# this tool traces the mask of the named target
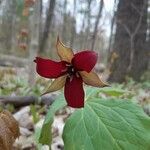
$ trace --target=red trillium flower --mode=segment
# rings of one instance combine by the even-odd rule
[[[97,74],[92,71],[92,70],[95,65],[97,61],[98,56],[96,52],[88,50],[85,50],[75,54],[73,53],[72,49],[67,47],[57,38],[57,45],[56,43],[57,52],[61,60],[62,61],[58,62],[49,59],[45,59],[38,57],[33,61],[36,63],[36,69],[38,74],[43,77],[48,78],[53,78],[55,79],[48,88],[46,92],[44,94],[58,90],[64,87],[64,93],[68,106],[70,106],[74,108],[79,108],[84,107],[84,95],[83,82],[88,85],[94,86],[97,87],[103,87],[108,85],[101,80],[100,79]]]

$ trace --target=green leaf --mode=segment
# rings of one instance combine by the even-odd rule
[[[36,126],[34,133],[33,137],[34,137],[35,142],[36,146],[36,150],[41,150],[42,148],[42,144],[39,143],[39,139],[41,131],[41,128],[37,127]]]
[[[134,104],[129,101],[121,100],[115,100],[111,99],[107,100],[97,99],[99,98],[94,98],[87,101],[84,108],[76,110],[66,122],[63,134],[63,138],[65,146],[65,150],[150,150],[150,119],[143,111],[139,106]]]
[[[35,124],[39,121],[40,117],[39,119],[39,113],[37,112],[36,105],[31,104],[30,106],[30,110],[33,120],[33,121]]]
[[[53,124],[53,119],[55,114],[59,109],[64,107],[65,105],[66,107],[66,102],[62,94],[53,102],[53,103],[50,107],[45,118],[44,123],[42,127],[41,133],[39,139],[39,143],[49,145],[51,145],[52,137],[51,128],[52,122]]]
[[[89,87],[86,87],[85,93],[86,91],[86,96],[85,100],[91,100],[89,99],[95,97],[99,97],[98,94],[100,93],[101,89],[99,88],[91,87],[87,86]]]
[[[124,90],[119,88],[111,87],[107,87],[105,88],[101,88],[100,91],[108,95],[108,96],[112,96],[117,97],[122,95],[126,93],[124,92],[128,92]]]
[[[99,93],[103,93],[109,96],[118,97],[123,95],[128,92],[129,92],[129,91],[121,89],[122,88],[109,87],[99,88],[91,87],[87,87],[86,90],[86,96],[87,98],[85,99],[89,99],[89,97],[94,97],[92,96],[100,97],[98,95]]]

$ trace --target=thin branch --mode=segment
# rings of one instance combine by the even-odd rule
[[[131,5],[133,8],[134,9],[135,9],[138,14],[141,15],[141,13],[133,3],[131,3]]]
[[[127,32],[130,37],[132,33],[131,32],[126,24],[122,23],[122,21],[120,19],[119,21],[116,17],[114,18],[115,22],[123,26],[126,31]]]
[[[134,55],[135,51],[134,46],[134,38],[138,31],[140,27],[142,22],[142,18],[144,13],[145,4],[145,0],[144,2],[142,10],[142,12],[139,12],[138,10],[139,15],[140,14],[138,22],[136,27],[133,33],[131,34],[130,39],[130,44],[131,42],[130,49],[131,52],[130,53],[130,59],[129,64],[127,70],[129,72],[130,72],[133,62]],[[134,8],[138,9],[135,7],[134,7]]]
[[[135,5],[131,4],[131,5],[136,11],[139,15],[139,19],[136,28],[135,26],[135,30],[132,32],[130,31],[127,25],[123,23],[119,20],[116,19],[116,22],[122,25],[128,34],[130,38],[130,57],[129,64],[127,69],[128,73],[131,69],[133,63],[134,53],[135,53],[134,46],[134,38],[138,31],[141,25],[142,19],[144,12],[145,4],[145,0],[143,6],[141,13],[140,11],[139,11]]]

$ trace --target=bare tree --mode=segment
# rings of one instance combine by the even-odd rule
[[[2,2],[6,2],[3,4],[5,4],[2,11],[3,15],[2,18],[2,27],[1,38],[3,41],[2,40],[3,45],[2,46],[5,51],[7,51],[11,52],[12,44],[13,40],[12,42],[13,37],[12,39],[14,28],[15,28],[16,14],[16,0],[12,1],[8,0]]]
[[[39,35],[40,19],[40,4],[41,6],[40,2],[42,1],[38,0],[35,3],[33,8],[34,8],[33,14],[30,17],[30,31],[31,29],[30,36],[31,34],[29,49],[29,81],[28,79],[30,86],[33,86],[35,82],[35,65],[33,61],[35,58],[37,54],[39,46]]]
[[[94,50],[95,43],[97,36],[97,32],[99,23],[102,13],[104,3],[103,0],[101,0],[100,4],[99,5],[99,9],[98,14],[96,18],[94,30],[92,40],[91,49]]]
[[[82,15],[83,16],[82,25],[81,29],[82,29],[80,32],[80,48],[81,50],[84,46],[85,41],[84,40],[84,32],[86,21],[86,11],[81,9],[80,12]],[[82,5],[82,4],[81,3],[81,5]]]
[[[87,16],[85,16],[87,20],[87,25],[85,33],[86,31],[86,33],[84,41],[84,47],[87,47],[89,37],[91,24],[91,8],[92,0],[87,0],[87,10],[84,11],[86,12],[85,15]]]
[[[113,11],[114,13],[111,19],[110,33],[110,36],[108,46],[108,56],[110,54],[112,47],[112,41],[114,37],[114,35],[113,37],[114,33],[115,19],[116,12],[115,8],[117,0],[114,1]],[[109,59],[109,56],[108,57]]]
[[[88,42],[90,35],[89,37],[91,25],[91,8],[92,0],[88,0],[86,1],[82,1],[81,6],[80,12],[83,17],[81,30],[80,35],[80,49],[87,47],[89,44],[89,42]],[[82,7],[83,4],[85,6],[86,4],[86,8]]]
[[[40,45],[39,52],[43,52],[45,48],[46,43],[48,38],[49,33],[52,22],[53,17],[54,13],[54,11],[56,0],[49,0],[49,7],[47,11],[47,13],[45,25],[41,40]]]
[[[63,21],[62,34],[62,38],[65,43],[67,42],[67,34],[66,36],[67,30],[66,26],[67,24],[67,3],[68,5],[67,0],[64,0],[63,7]]]
[[[39,47],[39,51],[38,51],[40,54],[40,45],[42,40],[42,36],[41,37],[40,34],[41,36],[43,32],[43,16],[42,18],[43,10],[43,0],[40,0],[40,26],[39,24],[40,28],[39,26],[39,44],[40,42]]]
[[[70,46],[72,49],[74,42],[74,41],[76,34],[76,22],[75,18],[76,14],[76,0],[74,0],[74,4],[73,13],[72,26],[71,35]]]
[[[126,76],[129,75],[135,79],[135,80],[139,80],[144,71],[147,69],[148,63],[148,55],[146,55],[146,42],[147,22],[147,0],[142,0],[144,1],[138,0],[132,0],[127,3],[125,0],[120,0],[118,6],[118,8],[116,18],[117,23],[115,39],[114,44],[114,48],[111,55],[111,66],[110,70],[111,74],[109,80],[114,81],[120,82],[124,81]]]

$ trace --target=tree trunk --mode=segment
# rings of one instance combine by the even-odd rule
[[[117,0],[114,1],[113,12],[114,12],[113,16],[111,20],[110,32],[110,36],[108,46],[108,60],[110,56],[109,56],[112,49],[112,44],[114,36],[114,30],[115,20],[116,10],[115,12],[116,2]]]
[[[137,6],[137,7],[139,11],[143,11],[141,22],[141,26],[139,27],[139,31],[137,33],[134,38],[134,50],[135,48],[134,53],[133,60],[131,66],[130,75],[136,80],[140,80],[140,78],[144,72],[148,69],[148,60],[149,62],[148,51],[150,50],[150,46],[148,49],[147,45],[146,36],[148,28],[147,19],[148,7],[147,7],[148,5],[147,0],[145,0],[145,4],[144,2],[140,5],[142,5],[142,8],[141,8]]]
[[[116,31],[113,49],[110,59],[110,75],[109,80],[111,81],[118,82],[122,82],[125,80],[126,76],[131,76],[134,80],[139,80],[143,72],[147,69],[148,63],[148,56],[146,50],[146,42],[147,22],[147,0],[131,0],[127,2],[125,1],[127,0],[119,0],[116,18],[117,27],[116,25]]]
[[[149,50],[149,54],[148,55],[150,56],[150,11],[148,11],[148,21],[147,19],[148,25],[148,30],[149,32],[147,32],[147,50]],[[150,9],[150,0],[148,2],[148,9]],[[148,66],[150,70],[150,59],[149,61],[149,66]]]
[[[75,15],[76,17],[76,0],[74,0],[74,6],[73,13],[72,26],[71,38],[70,43],[70,47],[73,48],[74,41],[76,34],[76,22],[75,17],[76,19]]]
[[[89,38],[90,31],[91,23],[91,6],[92,0],[87,0],[87,8],[86,12],[87,10],[86,16],[87,14],[87,25],[85,33],[86,31],[86,33],[84,41],[84,48],[88,47],[89,41],[88,42]]]
[[[86,16],[86,12],[83,12],[83,16],[82,25],[81,29],[82,27],[82,29],[80,32],[80,44],[79,42],[80,46],[80,49],[83,49],[84,47],[84,42],[85,44],[84,35],[85,37],[84,32],[85,31],[81,31],[84,30],[85,28]]]
[[[52,23],[52,19],[54,15],[54,11],[56,0],[49,0],[49,7],[47,13],[45,25],[44,30],[41,41],[39,51],[39,53],[42,53],[45,49],[46,44],[48,37],[50,29]]]
[[[63,9],[63,21],[62,34],[62,38],[65,44],[67,41],[67,27],[66,29],[67,21],[67,11],[66,13],[67,5],[67,0],[64,0]]]
[[[4,7],[2,12],[3,12],[2,24],[1,39],[3,40],[2,43],[4,45],[0,46],[4,49],[4,53],[7,49],[7,52],[11,53],[9,52],[11,52],[12,44],[12,39],[14,27],[15,24],[14,24],[16,12],[16,1],[14,0],[15,1],[6,0],[5,3],[5,7]]]
[[[98,27],[100,18],[102,14],[103,7],[104,3],[103,0],[101,0],[100,4],[99,5],[99,10],[96,20],[94,30],[92,39],[91,50],[94,50],[95,42],[97,37],[97,33],[98,29],[97,31]]]
[[[40,46],[42,40],[42,36],[41,37],[40,34],[41,36],[43,32],[43,16],[42,18],[43,10],[43,0],[40,0],[40,20],[39,31],[39,44],[40,42],[39,47],[38,51],[39,49],[38,53],[40,53]]]
[[[34,9],[33,13],[30,17],[30,28],[31,32],[30,33],[31,35],[29,49],[29,77],[28,81],[30,86],[33,86],[35,83],[35,73],[36,75],[35,67],[35,63],[33,61],[37,55],[37,53],[39,46],[39,35],[40,19],[40,2],[42,1],[38,0],[37,0],[34,5]]]

